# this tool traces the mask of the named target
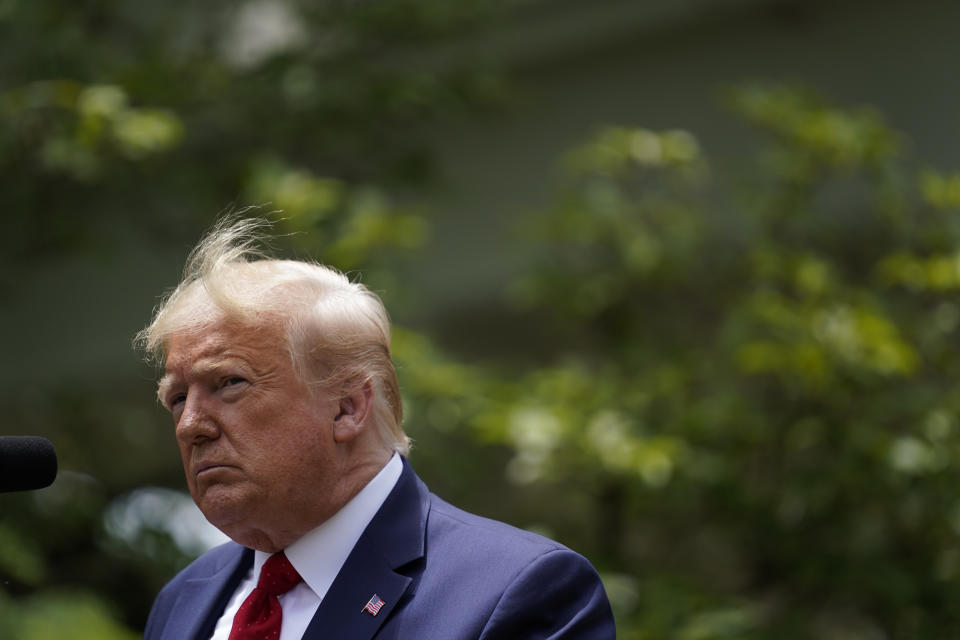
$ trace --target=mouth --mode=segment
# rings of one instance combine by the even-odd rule
[[[231,465],[216,463],[204,463],[196,465],[194,475],[198,478],[204,475],[225,469],[232,468]]]

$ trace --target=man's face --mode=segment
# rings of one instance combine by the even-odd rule
[[[166,373],[160,384],[160,398],[172,413],[187,481],[191,495],[208,520],[239,543],[269,552],[282,548],[331,516],[345,501],[342,484],[345,458],[334,441],[333,424],[339,409],[339,399],[321,392],[311,394],[294,370],[280,331],[274,327],[248,328],[224,321],[195,332],[174,334],[167,345]]]

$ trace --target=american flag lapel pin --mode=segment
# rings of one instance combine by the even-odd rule
[[[377,594],[374,594],[364,606],[361,612],[367,612],[374,616],[376,616],[385,603],[382,599],[379,598]]]

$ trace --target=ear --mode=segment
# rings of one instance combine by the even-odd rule
[[[357,437],[365,427],[369,417],[372,413],[373,395],[373,388],[370,381],[366,381],[362,385],[352,388],[346,388],[343,395],[339,401],[338,413],[333,422],[333,432],[335,443],[346,443]]]

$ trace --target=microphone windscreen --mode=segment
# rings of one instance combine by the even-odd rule
[[[51,442],[45,438],[36,436],[0,436],[0,492],[24,491],[43,488],[52,484],[57,474],[57,460],[55,451]]]

